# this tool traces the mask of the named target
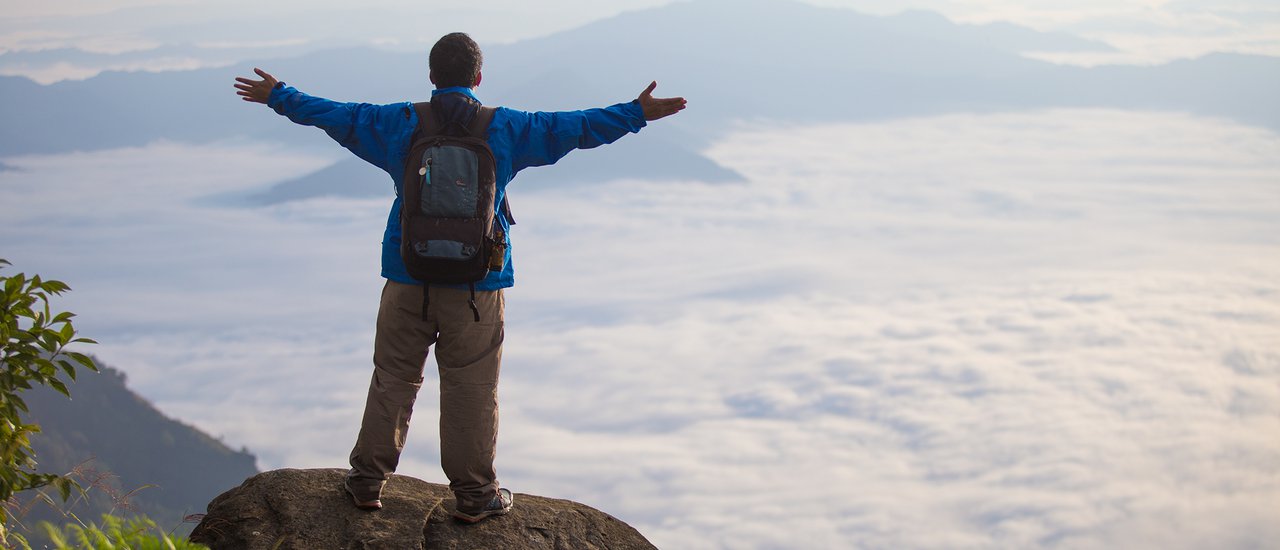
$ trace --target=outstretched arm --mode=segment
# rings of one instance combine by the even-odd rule
[[[587,149],[614,142],[628,133],[638,132],[648,122],[669,116],[686,108],[685,98],[656,98],[651,95],[657,84],[652,81],[635,100],[600,109],[558,112],[528,112],[504,110],[503,125],[495,130],[491,128],[489,137],[491,144],[497,143],[512,152],[512,173],[529,167],[553,164],[574,149]]]
[[[687,103],[683,97],[667,98],[654,98],[651,94],[658,84],[654,80],[640,95],[637,99],[641,106],[646,121],[651,121],[666,117],[676,113],[685,108]]]
[[[233,86],[238,89],[237,94],[241,96],[243,100],[251,102],[266,104],[270,95],[271,91],[277,84],[278,80],[271,75],[260,69],[255,68],[254,72],[263,79],[261,80],[253,80],[249,78],[239,77],[234,78],[237,83]]]
[[[256,67],[254,71],[261,79],[235,77],[236,94],[246,101],[264,104],[298,124],[317,127],[323,130],[333,139],[363,159],[391,173],[403,170],[399,165],[404,153],[393,146],[405,142],[414,128],[408,123],[409,103],[381,105],[338,102],[305,94],[280,82],[270,74]]]

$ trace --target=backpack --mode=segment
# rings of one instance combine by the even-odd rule
[[[494,156],[484,137],[494,111],[461,94],[444,94],[436,97],[434,102],[414,103],[418,119],[406,160],[402,194],[401,223],[402,236],[401,256],[410,276],[424,283],[422,319],[427,319],[430,284],[467,284],[471,292],[469,304],[478,323],[480,316],[475,300],[475,283],[484,279],[491,270],[501,271],[505,255],[505,241],[501,225],[495,215],[496,174]]]

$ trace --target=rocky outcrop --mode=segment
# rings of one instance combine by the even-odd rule
[[[632,527],[609,515],[579,503],[522,494],[516,494],[513,512],[468,526],[451,518],[453,499],[448,487],[404,476],[393,476],[382,493],[383,510],[367,511],[356,509],[342,487],[343,469],[283,470],[260,473],[214,499],[208,506],[208,512],[189,537],[216,550],[243,549],[317,550],[506,549],[592,550],[652,549],[656,548]]]

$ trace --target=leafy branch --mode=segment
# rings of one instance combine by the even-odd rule
[[[49,387],[70,398],[70,393],[62,376],[73,382],[80,367],[95,372],[99,369],[88,355],[66,349],[71,345],[97,343],[91,339],[78,337],[71,320],[75,315],[69,312],[53,313],[49,298],[71,290],[62,281],[42,279],[38,274],[28,278],[23,274],[0,276],[0,393],[0,503],[8,502],[16,492],[53,485],[65,501],[77,486],[71,478],[54,474],[36,472],[37,464],[28,437],[40,430],[38,425],[26,423],[22,416],[30,411],[19,394],[38,385]],[[4,540],[8,515],[5,507],[0,507],[0,543]],[[0,258],[0,270],[11,263]]]

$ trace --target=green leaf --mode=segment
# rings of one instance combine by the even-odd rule
[[[48,381],[48,385],[60,393],[69,398],[71,397],[68,389],[66,385],[60,380],[56,378],[50,378]]]
[[[40,287],[53,294],[60,294],[71,289],[66,283],[58,280],[49,280],[44,282]]]
[[[64,359],[59,359],[56,363],[62,368],[63,372],[65,372],[72,381],[76,381],[76,370],[74,366],[69,362]]]
[[[57,350],[60,345],[64,343],[59,333],[52,331],[43,331],[39,340],[43,349],[49,352],[53,352]]]
[[[72,339],[71,343],[81,343],[94,344],[98,344],[98,342],[92,339],[86,338],[77,338],[73,340]]]
[[[64,324],[60,332],[61,340],[62,343],[69,343],[74,338],[75,332],[74,328],[70,322]]]
[[[71,491],[79,485],[70,478],[60,476],[52,482],[58,490],[61,498],[64,502],[70,498]]]
[[[98,369],[92,358],[82,353],[76,352],[66,352],[65,355],[80,364],[96,372]]]
[[[46,378],[55,376],[57,372],[57,368],[51,360],[42,357],[36,359],[34,362],[37,368],[36,370],[38,375],[37,378]]]
[[[18,292],[25,281],[21,273],[11,277],[7,277],[5,280],[4,290],[6,295],[12,295]]]

